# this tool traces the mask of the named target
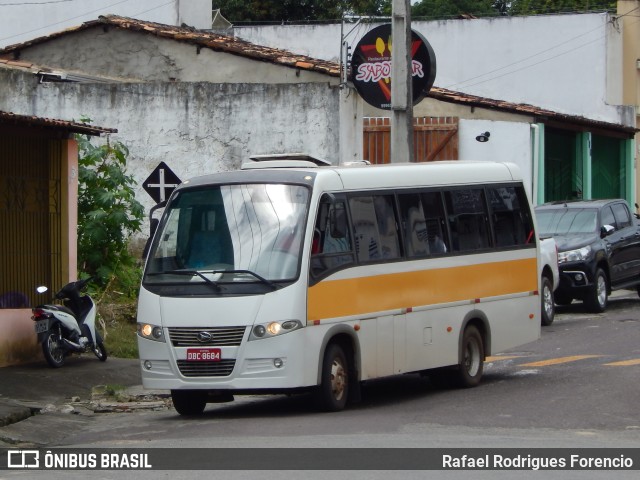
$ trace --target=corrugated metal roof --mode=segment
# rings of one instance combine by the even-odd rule
[[[64,69],[53,69],[48,67],[35,64],[27,61],[13,60],[0,58],[0,68],[4,68],[22,71],[36,75],[40,77],[42,82],[66,82],[89,83],[102,83],[106,84],[119,83],[129,83],[142,80],[136,80],[114,77],[90,75],[82,72]]]
[[[4,111],[0,111],[0,124],[7,124],[21,126],[27,126],[51,128],[61,130],[65,130],[71,132],[99,136],[108,133],[117,133],[117,129],[108,128],[93,126],[83,123],[26,115],[22,115]]]
[[[198,30],[188,27],[180,27],[145,21],[113,15],[106,15],[92,21],[86,22],[81,25],[22,43],[8,46],[0,50],[0,55],[18,54],[21,49],[46,42],[74,32],[82,31],[96,26],[107,25],[130,31],[136,31],[191,44],[216,51],[223,52],[256,60],[269,62],[284,66],[323,73],[337,78],[340,73],[339,64],[294,53],[284,50],[257,45],[235,37],[202,30]]]

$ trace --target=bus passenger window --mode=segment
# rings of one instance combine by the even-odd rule
[[[493,188],[488,188],[487,192],[492,215],[495,243],[496,247],[509,247],[527,244],[529,235],[533,230],[533,223],[529,212],[528,203],[524,191],[520,191],[514,187],[497,187]]]
[[[441,192],[435,191],[422,193],[420,196],[422,201],[422,207],[425,215],[426,227],[430,253],[434,255],[446,253],[450,250],[446,226],[446,215],[445,215]]]
[[[452,249],[459,252],[480,250],[490,247],[487,213],[485,205],[483,189],[458,189],[445,192],[446,206],[452,238]]]
[[[335,270],[345,265],[353,263],[352,247],[348,227],[345,232],[331,224],[344,218],[345,210],[345,203],[338,201],[332,204],[327,202],[321,203],[315,225],[311,248],[311,266],[312,274],[317,277],[328,271]]]
[[[419,194],[406,194],[402,195],[398,195],[401,221],[405,234],[405,248],[406,254],[409,258],[426,256],[430,254],[430,249],[427,225]]]
[[[400,252],[396,218],[393,203],[394,197],[390,195],[379,195],[377,196],[359,196],[350,198],[349,203],[353,220],[354,238],[357,255],[360,261],[395,259],[400,257]]]

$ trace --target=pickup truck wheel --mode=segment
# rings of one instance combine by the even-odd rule
[[[607,288],[607,277],[605,272],[599,268],[596,272],[594,279],[594,284],[585,300],[585,304],[590,311],[596,313],[600,313],[604,312],[607,306],[608,297]]]
[[[541,321],[542,325],[547,326],[551,325],[553,323],[555,311],[553,286],[550,279],[546,276],[542,276],[541,281]]]

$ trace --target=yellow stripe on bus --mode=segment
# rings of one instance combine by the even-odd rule
[[[537,290],[537,264],[535,258],[529,258],[464,266],[460,266],[337,280],[325,280],[308,289],[308,317],[309,321],[340,317],[354,316],[399,309],[456,302],[466,300],[484,299],[506,295],[532,292]]]

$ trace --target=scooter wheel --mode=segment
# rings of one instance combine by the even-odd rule
[[[106,361],[108,356],[107,351],[103,343],[102,342],[98,342],[93,351],[97,358],[102,362]]]
[[[65,349],[60,344],[58,340],[58,335],[54,332],[49,332],[47,336],[42,343],[42,348],[45,359],[50,366],[54,368],[59,368],[64,365],[65,355]]]

